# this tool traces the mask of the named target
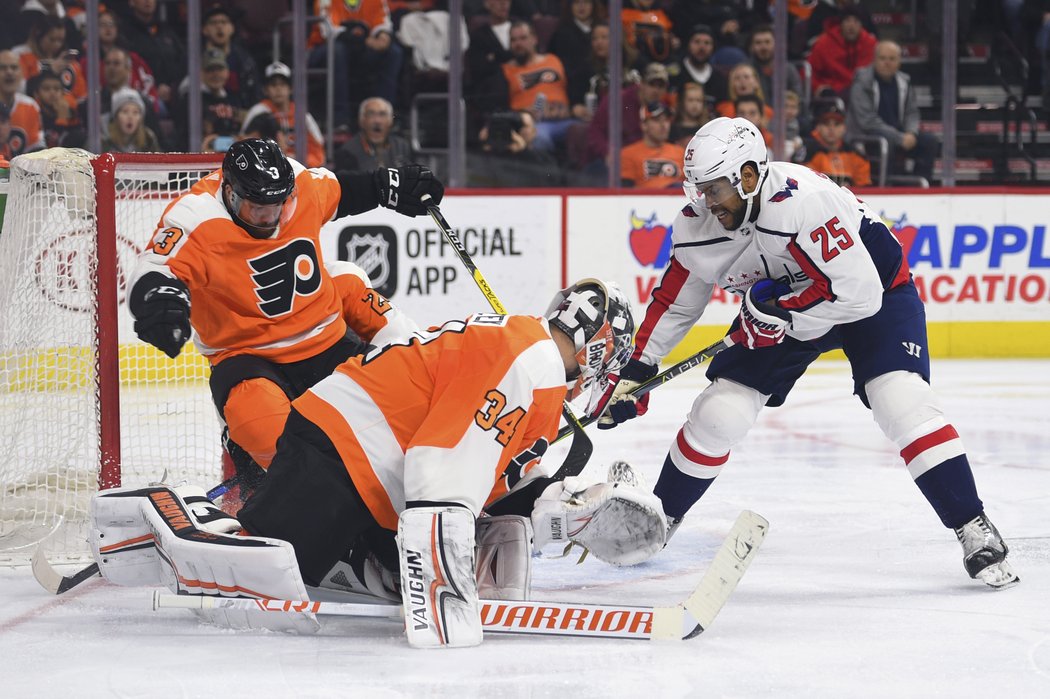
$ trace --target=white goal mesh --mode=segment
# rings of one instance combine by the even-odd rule
[[[207,385],[207,363],[189,344],[175,361],[136,339],[125,303],[125,285],[140,251],[149,239],[166,204],[220,164],[215,156],[160,154],[94,156],[81,150],[52,149],[13,160],[7,207],[0,240],[0,564],[26,564],[37,544],[43,543],[52,561],[87,561],[85,524],[90,498],[100,485],[143,485],[166,476],[168,483],[183,479],[208,488],[221,481],[221,452],[218,422]]]

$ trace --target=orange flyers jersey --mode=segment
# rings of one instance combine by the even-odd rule
[[[537,99],[542,93],[549,103],[568,105],[566,73],[560,59],[554,54],[539,55],[540,60],[523,66],[514,61],[505,62],[502,67],[508,85],[510,106],[514,110],[528,110],[537,106]]]
[[[87,85],[79,61],[47,61],[49,68],[57,74],[65,92],[74,98],[73,106],[87,98]],[[14,47],[13,51],[18,56],[22,69],[23,79],[27,82],[40,73],[44,64],[26,45]]]
[[[544,318],[482,313],[420,333],[408,343],[389,346],[349,360],[293,402],[294,408],[324,431],[332,441],[369,510],[381,526],[393,530],[408,501],[460,502],[477,516],[484,506],[538,475],[536,454],[515,459],[542,438],[551,442],[556,435],[566,388],[564,365]]]
[[[308,170],[296,161],[291,161],[296,177],[296,206],[294,214],[271,239],[257,240],[234,223],[220,199],[221,170],[212,173],[167,207],[146,251],[140,257],[131,286],[148,271],[179,278],[190,290],[191,320],[198,348],[213,364],[238,354],[254,354],[283,364],[308,358],[331,346],[344,335],[348,322],[367,341],[401,315],[356,273],[360,270],[347,263],[324,264],[320,253],[319,230],[336,212],[340,196],[340,185],[332,173],[323,169]]]
[[[636,46],[639,33],[651,28],[656,28],[669,33],[672,29],[672,23],[663,10],[645,10],[633,8],[626,8],[621,11],[621,19],[623,26],[625,43],[630,46]]]
[[[44,148],[45,144],[40,109],[35,100],[20,93],[15,93],[13,101],[9,106],[10,114],[9,120],[10,128],[6,143],[0,143],[0,150],[9,158],[25,153]]]
[[[386,0],[321,0],[317,0],[314,5],[314,15],[319,16],[325,16],[328,31],[341,26],[344,22],[359,22],[366,25],[372,34],[382,30],[392,34],[392,23]],[[308,45],[312,48],[324,42],[321,31],[316,24],[308,40]],[[327,10],[321,5],[327,5]]]
[[[681,168],[684,158],[684,149],[672,143],[665,143],[655,148],[647,145],[643,140],[622,148],[621,159],[621,179],[632,181],[634,186],[640,188],[663,188],[681,185],[684,178]]]

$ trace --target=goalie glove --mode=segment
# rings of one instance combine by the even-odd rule
[[[427,213],[427,206],[439,204],[443,197],[444,186],[429,169],[423,166],[413,164],[395,168],[379,168],[373,174],[380,205],[408,216],[419,216]],[[430,196],[427,201],[422,200],[426,196]]]
[[[132,289],[128,297],[129,309],[135,319],[134,330],[139,338],[160,350],[173,359],[179,355],[183,346],[190,336],[190,296],[188,288],[181,280],[156,272],[149,272],[141,277]]]
[[[728,338],[735,344],[742,345],[748,349],[757,349],[775,346],[783,341],[791,321],[791,313],[776,306],[776,298],[791,291],[787,285],[768,279],[763,279],[749,288],[741,304],[738,320],[738,326],[731,330]]]
[[[631,359],[619,373],[616,381],[606,392],[612,394],[607,398],[606,408],[598,421],[598,429],[611,429],[623,422],[645,414],[648,408],[649,395],[646,394],[636,399],[631,394],[637,387],[657,374],[659,370],[657,366],[647,364],[636,359]]]
[[[643,562],[662,549],[666,540],[666,522],[659,499],[653,494],[634,487],[625,482],[599,483],[588,486],[578,477],[569,477],[563,481],[552,483],[536,501],[531,517],[534,531],[534,549],[539,552],[548,543],[570,541],[584,547],[598,559],[616,566],[628,566]]]

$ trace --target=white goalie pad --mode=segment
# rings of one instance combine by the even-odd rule
[[[236,520],[220,512],[214,504],[197,501],[190,505],[171,487],[154,486],[146,488],[105,490],[93,499],[93,552],[104,578],[121,585],[165,585],[171,591],[182,594],[304,601],[308,599],[292,545],[277,539],[226,534]],[[202,620],[221,626],[237,629],[264,629],[312,633],[320,628],[312,612],[278,614],[262,611],[227,609],[195,610]],[[199,489],[184,489],[190,501],[203,496]],[[218,531],[210,530],[195,518],[195,513],[204,516]]]
[[[655,495],[624,482],[587,484],[577,476],[550,485],[536,502],[531,517],[535,538],[534,547],[537,552],[549,543],[570,541],[586,548],[595,558],[617,566],[628,566],[643,562],[662,549],[666,541],[667,525],[660,501]]]
[[[476,557],[476,576],[479,596],[483,599],[514,600],[530,600],[533,532],[530,519],[516,515],[501,515],[492,517],[483,517],[477,520],[476,527],[477,552]]]
[[[475,517],[465,507],[412,507],[402,513],[399,519],[397,539],[400,559],[402,593],[407,638],[410,645],[417,648],[464,647],[479,645],[483,641],[479,599],[475,577]]]

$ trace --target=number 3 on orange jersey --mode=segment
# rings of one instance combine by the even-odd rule
[[[184,235],[184,231],[177,227],[168,227],[155,236],[152,248],[155,253],[166,256],[171,253],[175,246]]]
[[[507,403],[506,397],[498,390],[492,389],[486,393],[485,397],[487,404],[475,414],[475,423],[484,430],[489,430],[495,427],[498,432],[495,438],[503,447],[508,445],[521,420],[526,414],[522,408],[517,407],[501,415]]]

